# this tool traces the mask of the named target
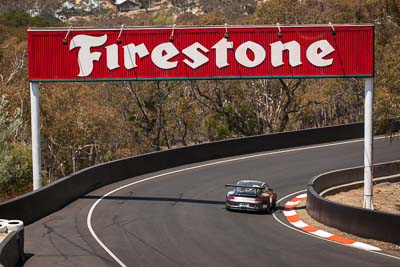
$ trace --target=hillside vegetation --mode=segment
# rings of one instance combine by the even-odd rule
[[[42,174],[46,184],[73,172],[106,161],[153,151],[229,138],[363,121],[364,84],[362,79],[279,80],[267,80],[255,79],[238,81],[184,81],[77,83],[41,83],[41,116]],[[185,24],[198,25],[215,24],[274,24],[355,23],[375,23],[375,64],[376,68],[375,89],[375,122],[378,129],[390,130],[385,119],[400,117],[400,0],[349,0],[327,1],[322,0],[218,1],[171,1],[156,11],[137,14],[120,14],[111,9],[99,9],[83,16],[78,14],[65,21],[60,21],[53,16],[58,7],[49,5],[63,1],[36,1],[35,17],[31,17],[32,9],[25,1],[1,1],[0,16],[0,196],[4,199],[29,191],[32,185],[31,157],[29,85],[27,70],[27,40],[26,29],[31,26],[66,26],[70,24],[77,26],[134,25]],[[196,6],[198,12],[187,12]]]

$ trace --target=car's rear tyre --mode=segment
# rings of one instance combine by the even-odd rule
[[[269,204],[265,211],[266,214],[271,214],[271,207]]]

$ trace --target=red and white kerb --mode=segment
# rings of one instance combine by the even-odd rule
[[[364,243],[338,236],[309,225],[305,223],[300,219],[298,215],[294,209],[298,206],[299,203],[307,197],[306,193],[299,195],[287,202],[284,207],[283,213],[286,218],[292,225],[301,230],[316,236],[338,243],[349,246],[354,247],[365,250],[372,251],[381,251],[381,249],[377,247]]]

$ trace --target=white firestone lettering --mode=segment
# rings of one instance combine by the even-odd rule
[[[123,46],[124,50],[124,64],[127,70],[137,67],[136,60],[136,53],[140,59],[150,54],[146,47],[143,43],[137,46],[136,46],[132,43],[125,46]]]
[[[179,50],[170,42],[166,43],[163,43],[159,45],[154,48],[151,54],[151,58],[154,64],[160,68],[165,69],[171,69],[176,67],[178,63],[177,61],[167,61],[170,59],[178,55],[179,54]]]
[[[222,68],[228,66],[229,64],[227,58],[227,50],[229,49],[233,49],[233,42],[228,42],[226,38],[222,38],[220,41],[215,44],[212,48],[215,49],[216,55],[216,64],[218,68]]]
[[[192,61],[185,59],[182,61],[193,69],[195,69],[208,62],[209,61],[208,57],[207,57],[200,52],[198,51],[200,50],[206,53],[210,51],[198,42],[195,43],[182,50],[183,55],[184,54],[192,60]]]
[[[270,43],[271,49],[271,62],[272,66],[277,67],[284,65],[283,58],[283,52],[284,50],[288,50],[289,56],[289,63],[293,68],[302,64],[301,59],[300,45],[297,41],[293,41],[285,43],[279,41],[271,44]]]
[[[118,46],[117,44],[113,44],[113,45],[106,46],[107,60],[107,68],[110,70],[116,69],[120,67],[118,61]]]
[[[255,67],[262,63],[265,59],[266,55],[265,49],[260,45],[256,43],[251,41],[247,41],[239,46],[236,50],[235,55],[236,60],[242,65],[246,67],[251,68]],[[247,55],[247,51],[248,49],[252,51],[254,54],[254,59],[251,61]]]
[[[98,36],[82,35],[73,36],[69,46],[70,51],[78,47],[79,48],[78,55],[79,77],[84,77],[88,76],[92,73],[94,66],[94,61],[99,61],[102,55],[102,52],[92,52],[91,48],[101,46],[105,44],[107,40],[107,35]],[[257,43],[251,41],[247,41],[239,45],[234,53],[234,57],[238,63],[247,68],[253,68],[263,63],[266,58],[266,51],[264,47]],[[296,41],[292,41],[284,43],[278,41],[270,44],[271,52],[271,63],[273,67],[278,67],[284,65],[283,56],[285,50],[288,50],[289,66],[294,67],[301,65],[301,45]],[[325,58],[336,50],[327,40],[319,40],[311,44],[306,50],[306,59],[313,65],[317,67],[325,67],[333,64],[333,58]],[[151,60],[158,67],[166,70],[178,67],[178,60],[173,60],[173,58],[181,53],[171,42],[158,44],[151,52]],[[180,51],[188,58],[183,59],[184,63],[193,69],[196,69],[210,61],[205,54],[210,51],[199,42],[195,42]],[[137,45],[130,43],[122,47],[124,50],[124,67],[128,70],[138,67],[137,59],[143,58],[150,54],[149,51],[144,43]],[[233,42],[229,42],[227,38],[222,38],[211,48],[215,50],[215,63],[218,68],[222,68],[229,66],[228,59],[228,49],[233,49]],[[120,68],[119,61],[119,46],[116,44],[112,44],[105,47],[106,53],[106,64],[108,69],[112,70]],[[248,50],[255,56],[252,60],[248,55]]]
[[[327,40],[321,40],[313,43],[309,46],[306,53],[307,59],[308,59],[310,63],[318,67],[323,67],[331,65],[333,63],[333,59],[324,59],[324,57],[330,54],[335,51],[335,50]]]
[[[99,61],[101,54],[100,52],[90,52],[90,47],[97,47],[103,45],[107,40],[107,35],[105,34],[101,36],[77,35],[72,38],[69,49],[72,50],[78,47],[80,48],[78,54],[78,59],[79,67],[80,71],[78,75],[80,77],[84,77],[90,75],[93,70],[93,61]]]

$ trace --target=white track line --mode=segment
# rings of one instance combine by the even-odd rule
[[[305,232],[295,227],[293,227],[280,220],[274,213],[272,214],[275,220],[282,225],[293,230],[303,234],[329,242],[344,246],[349,246],[321,237]],[[372,253],[400,260],[400,257],[395,256],[376,251],[368,250],[366,250],[360,247],[350,246],[351,247],[371,253]],[[283,200],[288,198],[294,195],[298,195],[299,193],[306,192],[306,190],[301,190],[296,192],[295,192],[285,196],[278,200],[277,203],[278,205]]]
[[[99,203],[106,197],[120,190],[133,185],[166,176],[173,174],[206,167],[227,163],[243,160],[261,157],[281,154],[299,151],[309,150],[319,148],[335,146],[360,142],[364,141],[364,139],[358,139],[354,140],[327,144],[310,146],[298,148],[262,153],[248,156],[238,157],[226,160],[219,161],[181,169],[153,176],[134,182],[128,184],[117,188],[107,193],[97,200],[92,206],[89,211],[87,218],[87,225],[90,232],[93,237],[100,246],[121,266],[125,267],[127,266],[102,242],[93,229],[91,222],[91,220],[94,210]],[[378,140],[386,138],[385,136],[381,136],[373,139]],[[283,224],[287,226],[287,225],[281,222],[276,218],[275,214],[273,214],[276,220]],[[303,233],[303,232],[292,227],[288,226],[290,228]],[[304,192],[305,190],[299,191]]]

